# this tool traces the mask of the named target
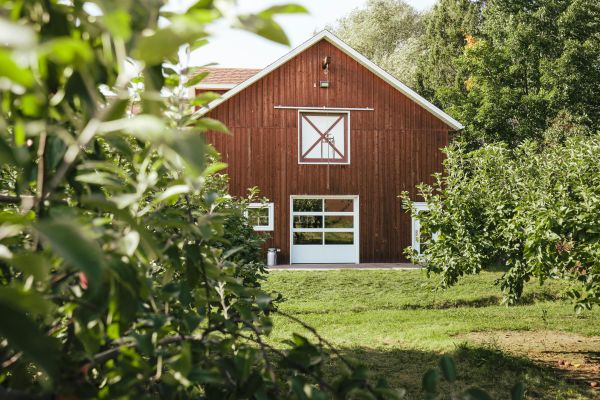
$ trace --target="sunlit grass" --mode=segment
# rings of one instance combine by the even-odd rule
[[[600,314],[596,311],[576,314],[572,303],[565,295],[566,287],[559,282],[547,282],[543,287],[533,282],[527,285],[521,304],[509,307],[503,305],[501,290],[494,284],[500,272],[485,272],[480,275],[464,278],[459,285],[443,291],[435,291],[436,279],[428,279],[422,271],[384,270],[371,271],[344,270],[340,271],[280,271],[271,273],[264,286],[267,290],[281,292],[286,300],[280,306],[282,310],[297,316],[314,327],[326,338],[344,351],[348,356],[359,360],[380,376],[384,376],[394,385],[407,387],[413,396],[419,393],[421,373],[435,364],[440,353],[453,353],[463,369],[461,385],[476,383],[499,395],[508,393],[511,384],[522,378],[530,385],[530,393],[554,389],[553,398],[576,398],[581,388],[555,380],[552,372],[541,369],[525,358],[515,357],[498,349],[467,343],[463,335],[475,331],[564,331],[588,336],[600,335]],[[275,328],[270,340],[277,343],[289,338],[292,332],[306,333],[301,327],[285,318],[275,317]],[[487,358],[495,360],[493,365],[484,365]],[[500,369],[492,373],[490,368],[499,365]],[[495,383],[497,377],[504,377],[501,384]]]

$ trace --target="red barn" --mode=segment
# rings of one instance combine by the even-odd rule
[[[230,193],[235,196],[245,196],[249,187],[257,186],[269,201],[268,205],[257,205],[252,215],[256,230],[271,231],[269,246],[281,249],[280,261],[294,263],[334,263],[397,262],[404,261],[403,249],[412,243],[417,227],[403,211],[397,195],[405,190],[416,196],[415,186],[420,182],[432,182],[431,174],[442,170],[443,155],[439,149],[447,145],[449,131],[463,129],[462,125],[353,49],[330,32],[323,31],[263,70],[214,69],[196,90],[221,91],[224,95],[200,112],[226,123],[233,135],[210,133],[208,138],[229,165]]]

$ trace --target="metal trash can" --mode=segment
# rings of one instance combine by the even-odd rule
[[[269,266],[269,267],[277,265],[277,252],[281,251],[279,250],[281,249],[273,248],[268,248],[267,255],[267,266]]]

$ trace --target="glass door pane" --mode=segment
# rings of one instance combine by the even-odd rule
[[[293,243],[295,245],[323,245],[323,232],[294,232],[293,237],[294,238]]]
[[[353,212],[353,199],[325,199],[325,212]]]
[[[298,212],[323,212],[323,199],[293,199],[293,211]]]

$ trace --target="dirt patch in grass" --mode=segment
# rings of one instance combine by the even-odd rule
[[[589,337],[572,333],[552,331],[495,331],[491,332],[473,332],[456,336],[471,342],[494,348],[495,347],[516,356],[528,358],[540,366],[554,370],[557,374],[565,380],[583,386],[592,391],[596,397],[600,397],[600,336]]]

